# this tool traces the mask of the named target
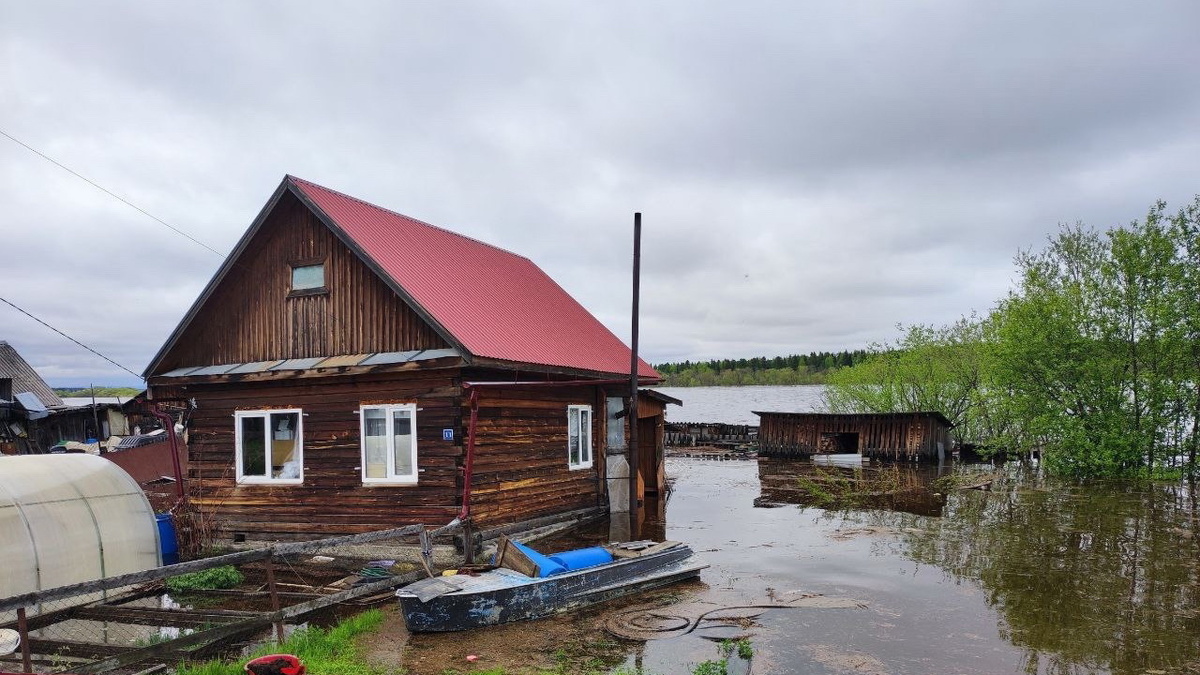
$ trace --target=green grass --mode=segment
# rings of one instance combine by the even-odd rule
[[[727,662],[724,658],[717,660],[713,660],[705,661],[693,667],[692,675],[727,675]]]
[[[753,655],[753,649],[749,640],[745,638],[735,640],[724,640],[719,643],[719,650],[722,656],[728,657],[735,653],[742,659],[749,660]]]
[[[380,610],[369,610],[361,614],[345,619],[332,629],[308,628],[296,631],[281,644],[269,644],[256,649],[252,654],[233,663],[228,663],[218,660],[195,664],[181,664],[176,671],[176,675],[244,675],[244,662],[256,657],[276,653],[292,654],[304,661],[308,675],[382,675],[386,670],[368,665],[359,658],[353,641],[357,636],[377,628],[385,618]]]
[[[245,579],[242,573],[232,566],[228,565],[180,575],[166,579],[166,585],[173,593],[183,593],[194,590],[226,589],[235,587]]]

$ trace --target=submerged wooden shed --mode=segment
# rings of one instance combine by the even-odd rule
[[[921,412],[854,414],[776,412],[755,412],[760,417],[759,440],[761,456],[802,457],[818,454],[856,453],[868,457],[893,460],[936,461],[950,452],[952,443],[950,434],[953,424],[940,412]]]

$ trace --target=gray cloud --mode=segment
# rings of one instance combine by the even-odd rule
[[[1185,0],[1140,5],[1112,2],[970,4],[865,0],[810,6],[778,2],[572,3],[550,2],[392,3],[215,2],[183,6],[128,2],[68,3],[54,0],[6,7],[0,27],[0,127],[220,251],[228,251],[287,172],[529,256],[620,335],[627,335],[631,213],[645,212],[642,351],[651,361],[745,356],[857,347],[891,336],[895,322],[940,323],[989,306],[1010,286],[1015,251],[1042,243],[1061,221],[1105,226],[1135,219],[1158,197],[1179,205],[1200,190],[1194,158],[1200,153],[1200,88],[1195,86],[1200,8]],[[221,259],[0,137],[4,295],[133,369],[144,366],[217,267]],[[122,373],[1,305],[0,333],[55,383],[118,381]]]

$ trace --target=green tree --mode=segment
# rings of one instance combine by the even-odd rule
[[[894,342],[873,345],[869,355],[854,366],[837,370],[830,375],[826,391],[826,404],[832,412],[901,412],[924,411],[940,412],[956,426],[955,435],[962,441],[980,442],[985,433],[977,409],[982,403],[981,388],[984,376],[983,324],[977,317],[971,316],[944,327],[922,325],[898,326],[901,336]]]
[[[992,318],[989,338],[995,386],[1007,394],[1006,405],[1023,423],[1034,443],[1043,449],[1047,467],[1057,473],[1085,476],[1148,474],[1179,467],[1194,471],[1200,393],[1196,390],[1200,305],[1196,299],[1197,207],[1196,203],[1172,216],[1165,216],[1165,205],[1157,203],[1142,221],[1101,233],[1080,225],[1062,228],[1043,251],[1018,255],[1019,285],[999,305]]]

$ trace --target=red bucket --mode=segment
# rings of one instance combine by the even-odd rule
[[[244,668],[244,672],[256,675],[305,675],[306,670],[304,664],[296,656],[288,654],[274,654],[258,657],[248,662]]]

